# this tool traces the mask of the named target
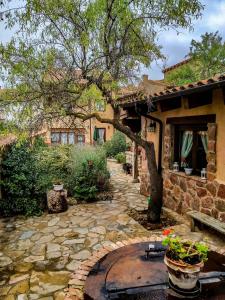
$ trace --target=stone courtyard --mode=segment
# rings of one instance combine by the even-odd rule
[[[113,195],[113,201],[108,201],[70,206],[68,211],[60,214],[50,215],[46,213],[39,217],[25,218],[21,217],[6,219],[1,219],[0,224],[0,299],[13,300],[30,300],[35,299],[50,300],[54,299],[59,300],[64,299],[68,289],[68,283],[70,282],[72,274],[78,269],[81,263],[89,259],[92,253],[100,249],[104,246],[110,246],[121,241],[138,238],[149,238],[153,236],[157,237],[162,233],[159,231],[149,232],[126,214],[127,208],[135,208],[140,211],[147,207],[146,197],[139,195],[139,184],[133,184],[131,176],[123,174],[120,164],[113,162],[109,162]],[[175,230],[184,235],[190,235],[188,224],[175,225]],[[222,247],[222,242],[215,238],[209,237],[209,243]],[[201,237],[202,233],[193,233],[192,237]]]

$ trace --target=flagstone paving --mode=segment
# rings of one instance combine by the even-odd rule
[[[133,184],[130,176],[123,173],[120,165],[110,161],[111,180],[114,197],[112,201],[108,201],[76,205],[71,207],[64,213],[50,215],[46,213],[39,217],[26,218],[20,217],[0,220],[0,299],[13,300],[30,300],[34,299],[50,300],[54,299],[59,300],[64,299],[67,286],[72,273],[79,268],[80,264],[89,258],[93,252],[112,243],[132,238],[141,237],[149,237],[152,233],[147,231],[140,225],[126,214],[127,207],[130,207],[142,210],[146,207],[146,197],[139,195],[139,184]],[[184,224],[177,226],[179,232],[185,234],[189,233],[189,227]]]

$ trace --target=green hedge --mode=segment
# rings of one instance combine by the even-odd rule
[[[103,146],[106,152],[107,157],[115,157],[118,153],[125,152],[127,148],[126,138],[124,134],[118,131],[116,131],[113,136],[111,140],[106,142]]]
[[[68,146],[67,145],[46,147],[43,142],[37,139],[32,146],[27,140],[19,144],[12,145],[4,157],[2,165],[2,174],[3,200],[0,201],[0,213],[7,216],[19,214],[30,215],[40,214],[44,208],[46,203],[46,194],[47,190],[52,188],[53,182],[57,180],[62,181],[69,194],[83,200],[91,200],[96,198],[98,192],[108,189],[109,179],[110,176],[107,168],[105,151],[101,147],[79,146]]]
[[[40,174],[36,164],[35,153],[45,147],[43,143],[40,139],[37,139],[33,145],[30,145],[29,141],[24,141],[19,144],[13,144],[5,154],[3,157],[2,166],[2,182],[1,180],[3,198],[0,202],[0,214],[8,216],[16,214],[33,215],[39,215],[44,206],[45,194],[43,190],[38,188],[37,181]]]
[[[123,163],[121,164],[126,163],[126,156],[124,152],[120,153],[119,153],[115,156],[115,160],[116,159],[118,163]]]
[[[87,200],[91,200],[95,198],[98,192],[103,191],[108,189],[109,179],[110,175],[107,169],[107,165],[106,156],[105,152],[102,147],[94,147],[88,146],[82,147],[76,146],[71,148],[71,157],[69,166],[70,172],[67,183],[68,188],[72,194],[77,198]]]

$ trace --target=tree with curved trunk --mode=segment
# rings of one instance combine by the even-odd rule
[[[9,3],[10,7],[2,9],[3,21],[9,29],[15,27],[17,31],[9,43],[0,45],[0,64],[4,81],[10,89],[5,94],[1,102],[5,108],[13,109],[17,116],[15,120],[20,130],[30,129],[35,130],[45,122],[49,122],[53,119],[69,116],[75,120],[87,120],[95,117],[100,122],[112,124],[117,130],[122,132],[146,150],[146,154],[151,184],[149,211],[149,220],[155,222],[159,220],[162,203],[162,177],[158,174],[155,156],[154,144],[145,140],[122,123],[120,119],[121,109],[117,102],[118,91],[124,86],[136,80],[142,66],[149,66],[153,60],[163,58],[161,48],[157,43],[158,32],[162,30],[184,28],[191,28],[192,20],[199,17],[203,8],[199,0],[137,0],[25,0],[22,7],[13,7],[14,0]],[[93,112],[93,103],[101,98],[113,109],[114,115],[113,119],[107,119],[100,113]]]

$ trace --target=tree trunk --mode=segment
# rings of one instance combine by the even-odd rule
[[[156,163],[155,154],[154,143],[150,142],[145,142],[145,146],[144,148],[146,152],[146,157],[147,161],[150,180],[150,195],[148,205],[148,211],[147,215],[148,219],[148,222],[154,223],[158,223],[160,221],[160,217],[162,206],[163,184],[162,176],[158,173],[157,165]]]
[[[131,181],[135,183],[139,182],[138,177],[139,173],[138,175],[138,144],[135,142],[133,142],[133,181]]]

